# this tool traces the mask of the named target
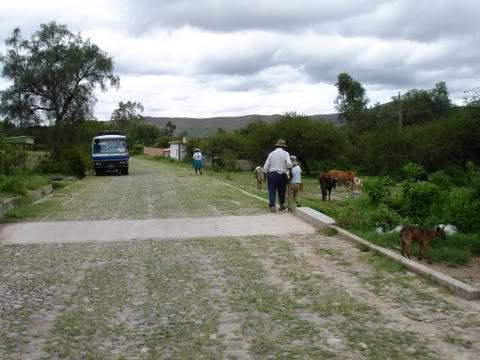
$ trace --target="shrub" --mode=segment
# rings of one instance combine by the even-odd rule
[[[391,180],[387,176],[382,178],[375,178],[365,179],[363,184],[363,188],[367,195],[371,204],[377,205],[385,201],[386,197],[390,194],[389,189],[390,184],[391,186]]]
[[[430,182],[436,185],[442,190],[448,190],[453,186],[453,182],[452,178],[445,173],[446,172],[441,170],[435,172],[430,175]]]
[[[18,194],[24,196],[27,192],[27,188],[20,178],[18,178],[15,176],[8,177],[6,176],[1,176],[0,179],[0,192],[8,193],[9,194],[16,195]]]
[[[465,232],[472,232],[480,230],[480,223],[478,220],[478,215],[480,212],[480,200],[474,198],[468,190],[464,189],[455,189],[457,190],[442,193],[441,201],[433,207],[432,213],[429,219],[429,224],[448,223],[457,226],[460,231]]]
[[[403,215],[410,218],[415,222],[420,224],[424,224],[426,219],[431,215],[433,206],[441,201],[441,192],[438,186],[427,182],[419,183],[403,182],[402,211]]]
[[[472,196],[476,199],[480,200],[480,173],[478,172],[476,172],[472,177],[469,185],[472,189]]]
[[[81,148],[77,147],[76,148],[72,148],[65,151],[62,155],[62,159],[67,162],[71,172],[78,177],[81,178],[85,177],[87,169],[91,168],[90,158],[83,152]]]
[[[374,211],[370,213],[369,218],[369,222],[371,225],[371,227],[376,227],[380,226],[385,229],[392,229],[398,225],[405,223],[405,219],[398,214],[394,211],[387,207],[386,205],[382,204],[377,207]]]
[[[3,143],[2,139],[0,137],[0,175],[12,175],[15,171],[15,158],[14,147]]]
[[[402,167],[402,173],[404,177],[405,180],[410,181],[415,181],[415,179],[421,175],[424,171],[423,166],[414,162],[410,162],[408,163]]]
[[[220,172],[222,168],[218,163],[214,163],[213,165],[212,163],[211,169],[215,172]]]
[[[91,166],[91,162],[89,156],[81,150],[83,149],[77,147],[65,150],[61,155],[59,159],[55,159],[48,153],[40,160],[36,170],[48,174],[72,174],[81,178],[85,177],[87,171]]]
[[[144,145],[142,144],[135,144],[130,151],[130,154],[133,155],[143,155],[143,151]]]

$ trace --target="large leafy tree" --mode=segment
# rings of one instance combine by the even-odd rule
[[[54,154],[58,156],[62,143],[62,129],[66,121],[74,122],[91,116],[96,99],[95,92],[97,88],[105,92],[109,86],[119,87],[119,77],[113,74],[113,59],[96,45],[76,34],[71,33],[66,25],[51,22],[41,25],[39,30],[32,35],[30,39],[24,39],[19,28],[15,29],[10,37],[5,40],[7,49],[5,54],[0,57],[0,61],[3,65],[3,77],[12,82],[11,86],[1,93],[1,110],[7,118],[24,119],[32,119],[37,122],[50,122],[54,124],[55,130],[55,138],[53,146]]]
[[[335,85],[338,90],[338,94],[335,100],[336,108],[346,119],[347,121],[352,122],[366,107],[369,101],[366,95],[366,90],[361,84],[361,83],[355,80],[347,73],[340,73],[337,78],[337,82]]]
[[[437,83],[436,83],[434,88],[429,90],[417,89],[412,89],[408,91],[400,97],[396,96],[392,97],[391,109],[393,114],[397,115],[401,110],[402,125],[406,126],[426,123],[437,119],[443,115],[449,115],[449,111],[452,107],[452,105],[446,83],[442,81]]]
[[[161,131],[161,133],[163,136],[172,137],[174,132],[176,129],[176,125],[174,124],[170,121],[168,121],[164,128]]]
[[[284,138],[288,145],[288,150],[291,155],[296,155],[302,164],[306,173],[310,173],[311,167],[315,162],[321,163],[321,166],[327,168],[338,162],[347,151],[347,139],[344,133],[333,125],[325,122],[314,121],[308,116],[287,111],[277,123],[273,124],[274,132],[278,138]]]
[[[157,140],[161,133],[160,129],[154,125],[145,123],[145,119],[142,114],[144,110],[143,105],[139,102],[126,101],[128,102],[120,102],[117,109],[114,110],[111,116],[112,126],[116,129],[122,130],[127,136],[131,144],[141,144],[151,146],[157,143]]]
[[[140,123],[144,122],[144,118],[142,114],[144,110],[144,108],[140,102],[135,102],[127,101],[126,103],[122,102],[119,102],[118,108],[114,110],[111,116],[111,120],[114,127],[123,131],[126,131],[129,126],[135,123]]]

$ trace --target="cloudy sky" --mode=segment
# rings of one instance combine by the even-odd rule
[[[4,41],[16,26],[21,28],[24,38],[39,29],[39,25],[54,20],[89,38],[115,59],[115,71],[121,78],[121,89],[99,94],[95,112],[98,119],[108,119],[119,101],[140,101],[145,107],[144,115],[206,117],[210,116],[283,113],[289,111],[310,114],[335,113],[333,101],[336,95],[336,76],[345,71],[364,85],[371,103],[388,101],[393,95],[413,88],[431,89],[437,81],[446,81],[453,101],[460,104],[467,90],[480,86],[480,2],[476,0],[294,0],[89,0],[75,1],[53,0],[0,0],[0,53],[5,50]],[[0,90],[9,85],[0,77]]]

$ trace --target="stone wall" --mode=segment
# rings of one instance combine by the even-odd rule
[[[166,153],[169,153],[169,149],[168,148],[164,148],[148,147],[144,146],[143,151],[143,155],[146,156],[157,156],[161,157],[166,156]]]
[[[260,165],[258,162],[251,160],[237,160],[235,164],[236,168],[239,170],[250,171],[254,171],[255,168]]]
[[[2,199],[0,199],[0,217],[6,213],[14,211],[18,205],[22,197],[17,197]],[[48,185],[38,189],[27,192],[27,198],[29,202],[34,202],[52,193],[53,189],[52,185]]]

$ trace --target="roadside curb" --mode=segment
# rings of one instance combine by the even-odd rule
[[[476,288],[431,268],[408,259],[392,251],[371,243],[364,239],[347,231],[336,225],[333,219],[311,208],[296,208],[294,214],[302,219],[319,228],[324,228],[328,227],[336,230],[339,237],[355,244],[360,244],[366,246],[370,249],[400,263],[409,271],[432,281],[451,290],[452,292],[461,297],[468,300],[480,299],[480,289]]]
[[[51,194],[54,190],[52,184],[31,191],[28,191],[26,197],[29,203],[34,203],[34,202]],[[4,200],[0,200],[0,217],[7,213],[15,210],[22,199],[21,195],[16,197],[10,198]]]

